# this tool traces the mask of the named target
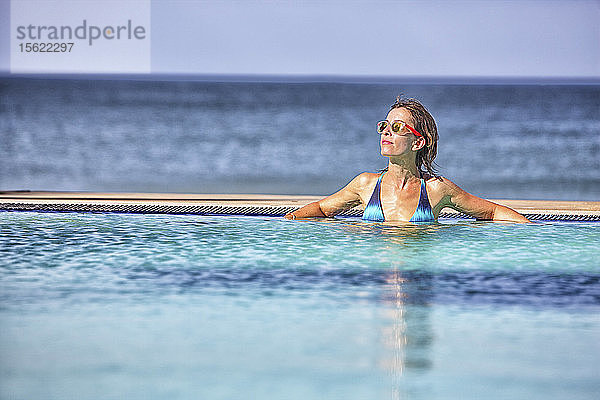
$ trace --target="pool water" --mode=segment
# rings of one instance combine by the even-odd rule
[[[0,399],[279,399],[593,399],[600,393],[600,298],[600,223],[560,223],[516,224],[447,220],[431,225],[368,223],[353,219],[291,221],[270,217],[0,212]]]

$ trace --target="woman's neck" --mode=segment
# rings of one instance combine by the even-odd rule
[[[401,188],[409,181],[413,179],[420,179],[421,175],[414,161],[415,160],[394,159],[390,158],[388,165],[388,172],[394,179]]]

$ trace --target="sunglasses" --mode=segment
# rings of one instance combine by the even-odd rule
[[[411,126],[405,122],[400,120],[395,120],[391,122],[386,120],[382,120],[377,123],[377,133],[381,134],[389,127],[392,133],[399,133],[405,126],[414,134],[420,137],[424,136],[421,134]]]

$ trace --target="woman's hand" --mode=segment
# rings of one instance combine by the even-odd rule
[[[320,207],[319,202],[313,202],[291,213],[285,214],[284,218],[292,220],[305,218],[316,217],[327,217],[323,212]]]
[[[520,222],[521,223],[530,223],[531,221],[521,214],[505,206],[500,205],[493,203],[496,206],[494,210],[492,220],[495,221]]]

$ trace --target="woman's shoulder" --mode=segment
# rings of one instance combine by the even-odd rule
[[[436,192],[449,193],[453,192],[460,189],[456,184],[446,177],[440,176],[427,175],[423,177],[426,181],[426,183],[429,189]]]
[[[382,173],[363,172],[353,178],[349,185],[353,187],[358,190],[360,190],[374,185],[381,174]]]
[[[352,181],[356,181],[357,183],[364,184],[368,184],[377,179],[381,173],[377,172],[363,172],[357,175],[356,175]]]

